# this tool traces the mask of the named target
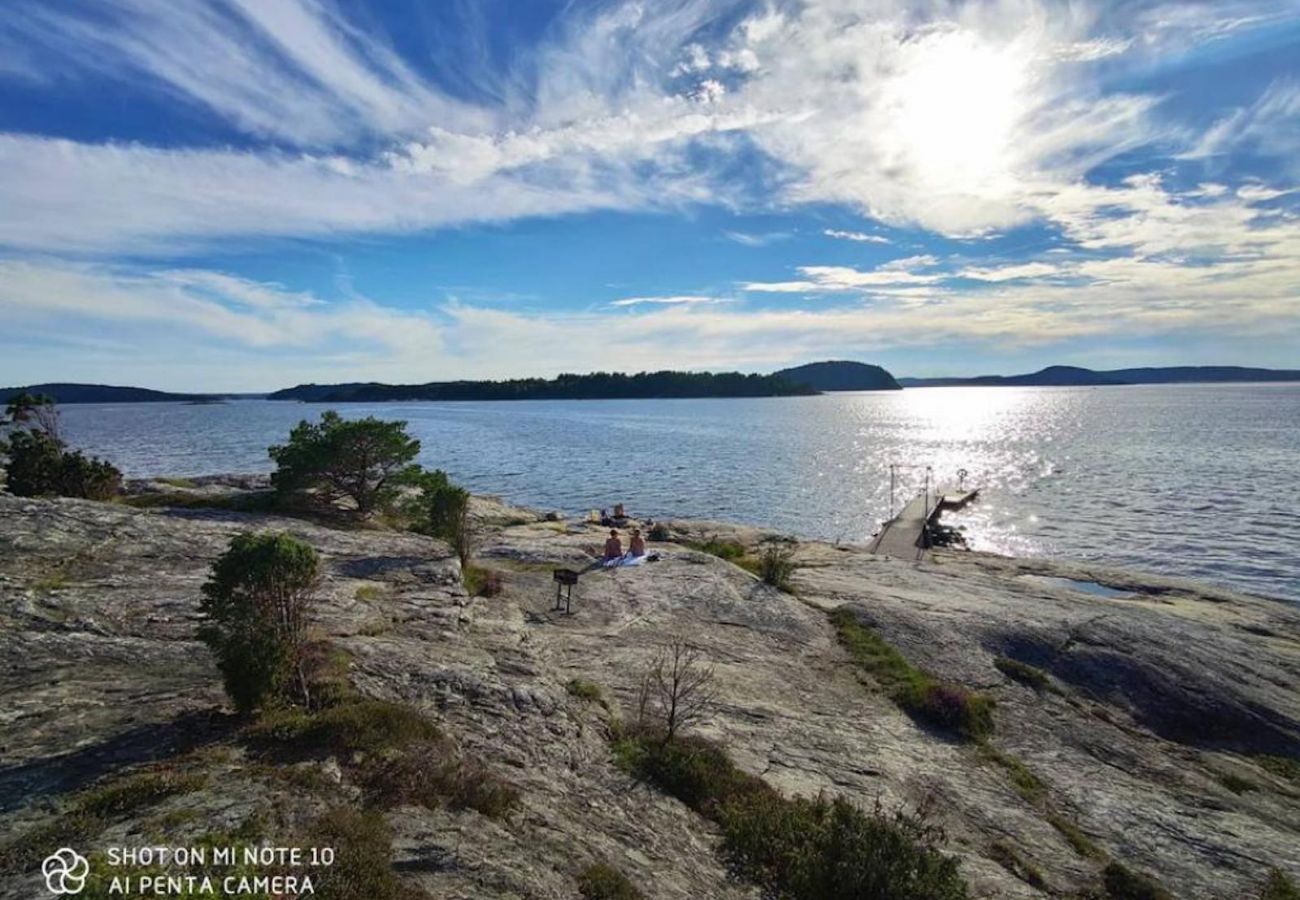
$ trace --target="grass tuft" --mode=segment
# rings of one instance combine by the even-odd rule
[[[1031,863],[1025,860],[1009,842],[1004,840],[994,841],[989,850],[989,857],[1000,865],[1015,877],[1035,888],[1042,890],[1046,888],[1047,884],[1040,870]]]
[[[322,870],[315,887],[314,900],[403,900],[411,894],[397,878],[392,867],[392,833],[381,814],[376,811],[363,811],[348,807],[337,807],[326,812],[313,824],[303,845],[335,848],[337,854],[333,866]]]
[[[1250,780],[1232,773],[1221,773],[1216,776],[1218,781],[1226,788],[1235,794],[1239,795],[1259,789],[1259,785]]]
[[[575,677],[566,684],[566,692],[575,698],[589,702],[603,702],[603,692],[598,684],[584,679]]]
[[[122,816],[144,807],[153,805],[170,796],[194,792],[203,787],[207,777],[198,773],[183,773],[163,770],[144,772],[116,779],[91,789],[80,796],[74,808],[79,813],[105,818]]]
[[[1078,825],[1064,815],[1053,812],[1047,815],[1048,822],[1057,830],[1071,847],[1081,856],[1094,859],[1104,859],[1106,854],[1099,846],[1080,829]]]
[[[416,741],[436,739],[441,736],[436,726],[415,709],[400,703],[367,699],[348,702],[313,714],[297,709],[285,709],[269,712],[244,730],[244,737],[253,748],[274,754],[305,756],[332,754],[374,753],[403,747]]]
[[[462,568],[462,580],[468,594],[472,596],[494,597],[500,594],[504,588],[502,576],[500,572],[473,564],[468,564]]]
[[[434,809],[445,804],[454,809],[473,809],[490,818],[504,819],[517,807],[520,795],[517,788],[501,779],[480,763],[462,759],[447,740],[429,740],[412,745],[400,753],[377,758],[363,768],[359,780],[371,801],[385,807],[419,805]]]
[[[1289,875],[1277,868],[1271,870],[1262,889],[1259,900],[1300,900],[1300,887]]]
[[[995,667],[1006,676],[1039,692],[1047,691],[1059,694],[1060,689],[1056,687],[1046,672],[1035,666],[1004,656],[997,656],[994,661]]]
[[[1108,897],[1114,900],[1173,900],[1172,896],[1160,884],[1147,874],[1133,871],[1117,862],[1110,862],[1103,871],[1103,882]]]
[[[595,863],[582,870],[577,877],[579,893],[583,900],[640,900],[644,896],[622,872],[605,863]]]
[[[1300,785],[1300,760],[1290,757],[1271,755],[1261,755],[1254,757],[1254,761],[1271,774]]]
[[[0,874],[17,874],[39,866],[40,861],[62,846],[84,846],[115,819],[156,804],[169,797],[199,790],[207,781],[202,774],[177,772],[168,770],[152,770],[115,778],[98,784],[76,796],[68,807],[53,821],[34,827],[0,844]]]
[[[681,737],[665,742],[660,734],[614,732],[616,763],[652,783],[721,826],[724,850],[735,870],[760,886],[768,894],[796,900],[843,896],[871,900],[964,900],[969,896],[954,859],[938,851],[942,834],[919,817],[900,810],[887,814],[879,805],[869,813],[840,798],[785,798],[761,779],[738,769],[718,745],[697,737]]]
[[[706,553],[728,561],[735,561],[746,555],[745,547],[738,542],[711,537],[702,542],[686,542],[685,545],[691,549]]]
[[[1031,805],[1038,806],[1047,799],[1047,785],[1018,758],[994,747],[990,744],[985,743],[980,746],[980,753],[987,759],[1005,770],[1013,787],[1018,795]]]
[[[861,624],[850,609],[841,607],[832,612],[831,617],[840,641],[858,665],[874,678],[897,705],[914,718],[926,724],[952,732],[968,740],[983,740],[995,730],[992,715],[994,700],[957,684],[937,680],[928,673],[912,665],[898,651],[872,630]]]

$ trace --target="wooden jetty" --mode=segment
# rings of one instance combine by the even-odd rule
[[[921,559],[928,548],[927,525],[936,521],[944,511],[961,509],[978,496],[978,489],[964,489],[945,487],[919,494],[904,506],[899,514],[882,525],[880,530],[868,546],[871,552],[914,561]]]

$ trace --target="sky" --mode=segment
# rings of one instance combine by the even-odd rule
[[[7,0],[0,22],[0,385],[79,380],[179,390],[263,391],[310,381],[423,381],[668,368],[765,372],[821,358],[858,359],[912,376],[1026,372],[1054,363],[1093,366],[1217,364],[1300,367],[1300,0],[1063,2],[648,0],[338,0]]]

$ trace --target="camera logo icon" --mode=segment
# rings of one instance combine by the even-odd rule
[[[65,847],[59,849],[44,860],[42,867],[48,890],[54,895],[75,895],[83,890],[89,870],[88,860],[70,848]]]

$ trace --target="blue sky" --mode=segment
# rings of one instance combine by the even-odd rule
[[[181,389],[263,390],[305,381],[415,381],[669,367],[761,371],[826,357],[880,362],[899,375],[1013,373],[1057,362],[1103,367],[1148,364],[1300,365],[1300,0],[1203,2],[849,2],[390,0],[368,4],[322,0],[123,0],[113,3],[10,0],[0,21],[0,385],[74,379]]]

